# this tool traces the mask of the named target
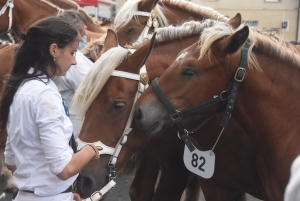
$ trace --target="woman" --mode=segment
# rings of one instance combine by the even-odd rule
[[[80,46],[76,53],[76,59],[77,63],[76,65],[72,65],[68,71],[65,76],[58,76],[55,78],[53,80],[66,104],[69,108],[70,105],[76,90],[92,66],[93,64],[80,50]],[[86,19],[84,15],[74,10],[66,10],[56,17],[66,20],[75,28],[80,32],[81,36],[81,41],[79,42],[79,46],[83,44],[87,34],[86,29],[87,28],[86,23]],[[70,107],[70,118],[73,125],[73,133],[76,140],[80,132],[83,120],[76,116],[74,111]]]
[[[14,200],[17,201],[22,200],[49,201],[64,201],[81,200],[77,194],[73,195],[71,191],[71,187],[79,173],[87,164],[94,165],[99,161],[98,151],[94,145],[85,146],[82,150],[74,154],[72,149],[69,145],[69,141],[72,135],[72,125],[62,103],[62,99],[52,79],[57,76],[64,76],[70,67],[76,64],[75,55],[80,37],[78,31],[71,26],[67,21],[54,17],[49,17],[38,22],[30,27],[16,55],[12,72],[8,79],[2,95],[0,108],[1,130],[7,130],[8,135],[6,144],[5,155],[5,161],[9,169],[13,171],[13,177],[14,185],[20,190]]]

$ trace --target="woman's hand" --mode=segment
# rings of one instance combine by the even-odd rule
[[[73,193],[73,200],[76,201],[82,201],[82,200],[79,194],[75,193]]]

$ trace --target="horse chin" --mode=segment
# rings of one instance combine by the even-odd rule
[[[81,197],[84,198],[90,197],[92,193],[93,193],[102,189],[108,182],[108,178],[109,170],[107,164],[108,164],[108,160],[111,156],[101,155],[101,157],[100,161],[98,165],[94,167],[86,167],[80,174],[80,180],[77,184],[77,190]]]

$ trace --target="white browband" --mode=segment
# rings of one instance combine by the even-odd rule
[[[140,75],[127,72],[122,71],[114,70],[112,74],[110,75],[113,76],[120,77],[130,79],[139,81],[140,79]]]
[[[149,17],[151,16],[151,13],[150,12],[138,11],[134,11],[133,14],[136,15],[144,16]]]

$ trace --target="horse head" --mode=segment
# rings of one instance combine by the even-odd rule
[[[245,27],[226,37],[221,38],[212,44],[209,50],[199,59],[199,55],[204,48],[209,48],[202,45],[201,40],[180,52],[177,58],[163,74],[158,78],[159,86],[173,107],[179,111],[206,101],[223,91],[228,83],[228,77],[231,78],[235,71],[229,71],[231,65],[236,67],[238,64],[240,53],[239,49],[245,42],[249,34],[248,27]],[[170,118],[170,114],[154,92],[152,85],[145,92],[137,102],[135,109],[135,119],[137,126],[151,134],[157,133]],[[241,24],[241,16],[238,14],[227,23],[223,22],[218,23],[228,27],[232,30]],[[215,110],[220,105],[216,104],[196,114],[206,115]],[[201,38],[211,33],[207,30],[216,29],[217,25],[203,31]],[[207,83],[213,81],[213,85]]]
[[[74,97],[73,107],[77,110],[79,115],[84,116],[84,122],[79,135],[79,143],[95,143],[99,148],[99,154],[101,154],[101,159],[98,165],[94,167],[87,167],[81,173],[81,180],[77,187],[82,197],[86,197],[95,191],[103,187],[108,181],[108,179],[114,179],[111,174],[119,170],[127,161],[136,149],[149,141],[145,135],[139,135],[139,129],[134,129],[138,132],[131,132],[131,124],[133,105],[143,87],[138,85],[148,84],[140,79],[140,70],[153,48],[155,36],[146,44],[133,53],[128,50],[118,46],[118,40],[115,32],[109,29],[102,50],[102,55],[95,63],[79,87]],[[119,156],[118,155],[122,146],[126,147],[126,151],[121,152]],[[108,177],[109,173],[111,177]]]
[[[159,26],[159,24],[164,26],[168,25],[167,21],[162,12],[162,7],[157,4],[159,0],[148,0],[144,1],[138,0],[130,0],[125,3],[120,10],[116,16],[114,22],[114,26],[119,39],[119,44],[122,46],[132,43],[137,40],[140,36],[142,37],[148,34],[149,31],[153,32],[154,28]],[[152,9],[154,11],[151,13]],[[155,20],[155,26],[154,22]]]

